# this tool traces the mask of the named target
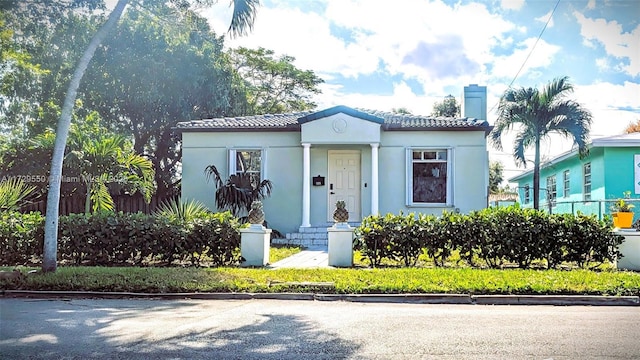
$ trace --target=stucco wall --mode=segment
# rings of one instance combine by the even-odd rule
[[[444,209],[453,210],[458,208],[462,213],[483,208],[487,205],[488,162],[484,132],[440,131],[435,132],[383,131],[380,138],[379,161],[379,213],[420,212],[440,215]],[[266,217],[270,227],[285,233],[297,231],[302,221],[302,197],[303,151],[300,132],[262,132],[258,133],[244,132],[192,132],[183,134],[183,155],[182,194],[184,199],[197,199],[215,210],[215,187],[213,182],[207,182],[204,173],[205,166],[214,164],[224,176],[228,177],[228,149],[261,148],[265,150],[266,162],[266,177],[273,182],[272,196],[264,201]],[[407,207],[406,202],[407,176],[407,162],[406,151],[407,147],[452,148],[453,203],[451,207],[431,206]],[[360,144],[312,144],[310,149],[311,161],[310,175],[328,177],[328,160],[327,155],[329,150],[359,150],[361,155],[361,212],[363,217],[371,213],[371,147],[369,143]],[[324,186],[311,186],[311,206],[310,219],[312,226],[327,226],[328,184]],[[362,141],[357,138],[351,138],[353,142]]]
[[[247,148],[261,148],[265,150],[266,156],[266,178],[273,182],[272,196],[264,201],[264,210],[270,227],[284,232],[294,232],[301,223],[302,165],[302,149],[299,142],[299,132],[265,132],[258,135],[254,133],[238,133],[218,132],[216,133],[183,133],[183,144],[182,195],[184,199],[196,199],[204,203],[211,209],[216,209],[215,202],[215,185],[213,181],[207,182],[204,173],[205,166],[214,164],[224,177],[228,177],[228,150],[234,148],[238,149]]]
[[[488,160],[486,141],[483,132],[438,131],[428,132],[389,131],[382,134],[380,152],[380,213],[397,213],[401,210],[406,213],[411,212],[440,215],[444,209],[452,211],[457,208],[464,213],[474,210],[482,209],[487,206]],[[452,155],[453,199],[452,206],[407,206],[407,171],[406,148],[452,148]]]
[[[606,184],[606,198],[613,198],[622,197],[625,191],[631,191],[632,197],[640,197],[640,194],[635,194],[635,187],[634,168],[635,170],[634,157],[635,154],[640,154],[640,148],[628,147],[612,147],[604,149],[604,163],[605,169],[604,181]]]

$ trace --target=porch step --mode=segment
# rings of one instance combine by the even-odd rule
[[[272,244],[279,244],[298,245],[306,247],[316,247],[320,246],[324,247],[328,247],[328,233],[326,229],[334,225],[328,223],[327,225],[321,226],[303,227],[299,228],[299,232],[291,233],[286,233],[286,238],[280,239],[273,239]],[[359,223],[350,223],[351,227],[359,226]]]

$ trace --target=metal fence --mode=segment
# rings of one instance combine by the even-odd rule
[[[611,215],[611,206],[619,199],[611,199],[609,200],[572,201],[557,201],[549,203],[548,201],[542,202],[540,204],[540,210],[546,211],[550,213],[559,214],[568,213],[577,214],[578,212],[589,215],[596,214],[600,220],[606,215]],[[627,202],[635,206],[634,210],[636,209],[640,210],[640,199],[623,199]],[[532,204],[527,204],[522,207],[532,207]]]

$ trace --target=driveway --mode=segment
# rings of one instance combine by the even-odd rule
[[[8,359],[345,359],[640,359],[640,312],[637,307],[433,305],[267,300],[82,300],[42,300],[5,298],[0,300],[0,358]]]

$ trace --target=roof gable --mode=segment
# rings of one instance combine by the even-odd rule
[[[384,124],[384,118],[383,118],[345,106],[339,105],[328,109],[317,112],[311,113],[299,118],[298,121],[301,125],[302,124],[315,120],[332,116],[339,113],[343,113],[350,116],[364,120],[370,121],[379,124]]]

